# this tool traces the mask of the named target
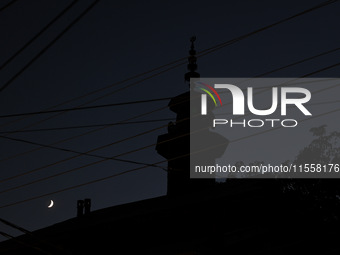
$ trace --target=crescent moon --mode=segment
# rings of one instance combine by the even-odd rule
[[[48,208],[52,208],[54,204],[54,201],[52,199],[50,202],[50,206],[49,204]]]

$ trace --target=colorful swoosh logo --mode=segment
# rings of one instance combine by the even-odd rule
[[[195,83],[200,84],[208,88],[209,89],[215,94],[219,101],[222,107],[222,102],[220,97],[216,90],[211,86],[202,82],[197,82]],[[205,92],[211,97],[215,104],[216,107],[217,105],[217,103],[214,97],[211,92],[204,88],[199,87],[197,87],[201,90]]]

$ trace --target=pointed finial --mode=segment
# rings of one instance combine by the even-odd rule
[[[189,72],[185,74],[185,81],[190,81],[190,78],[198,78],[200,77],[199,73],[195,72],[197,68],[196,60],[197,60],[196,56],[196,51],[194,45],[195,40],[196,42],[196,36],[192,36],[190,39],[191,45],[190,51],[189,52],[188,63],[187,67],[189,71]]]
[[[196,55],[196,52],[194,47],[194,43],[196,40],[196,36],[192,36],[190,40],[191,42],[191,51],[190,49],[189,54],[193,56],[194,55]]]

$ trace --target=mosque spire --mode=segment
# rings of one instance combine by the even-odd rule
[[[188,71],[185,75],[185,81],[190,82],[190,78],[199,78],[200,76],[200,74],[196,72],[197,68],[197,64],[196,63],[197,59],[196,56],[196,52],[195,48],[194,43],[196,40],[196,36],[194,36],[190,38],[191,43],[191,47],[189,51],[188,63],[187,67],[189,72]]]

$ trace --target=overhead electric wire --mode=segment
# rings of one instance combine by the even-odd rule
[[[91,106],[77,107],[60,109],[44,111],[31,112],[21,113],[12,114],[4,115],[0,115],[0,118],[5,118],[22,116],[33,115],[47,114],[61,112],[66,112],[83,110],[94,109],[111,107],[118,106],[128,105],[146,103],[162,101],[169,100],[173,98],[171,97],[162,97],[164,98],[159,98],[144,100],[131,101],[127,102],[115,103]]]
[[[122,123],[127,122],[134,119],[140,118],[158,111],[164,110],[168,108],[168,106],[165,106],[158,108],[155,110],[149,111],[124,120],[113,123],[110,125],[104,126],[97,129],[91,130],[81,134],[60,140],[56,142],[50,144],[48,144],[52,146],[58,144],[68,141],[93,133],[98,131],[103,130],[111,126],[117,125],[118,123]],[[15,158],[21,156],[26,155],[30,153],[38,151],[44,148],[45,147],[41,147],[34,149],[17,154],[16,154],[0,160],[0,162],[1,162]],[[1,179],[0,181],[1,183]]]
[[[282,67],[278,68],[272,70],[255,76],[254,78],[262,77],[275,72],[280,71],[293,66],[303,63],[307,61],[309,61],[319,57],[327,55],[331,53],[333,53],[339,50],[340,50],[340,47],[339,47],[320,53],[311,57],[306,58],[287,65]]]
[[[271,24],[253,31],[249,33],[245,34],[233,39],[216,45],[212,47],[206,49],[199,52],[198,53],[199,56],[203,56],[207,54],[209,54],[226,46],[228,46],[234,43],[242,40],[251,36],[269,29],[273,27],[281,24],[296,18],[324,7],[337,2],[340,0],[329,0],[324,2],[323,2],[315,6],[298,13],[288,17],[280,20]]]
[[[255,78],[260,77],[288,68],[319,57],[335,52],[339,50],[340,50],[340,46],[336,48],[320,53],[311,57],[306,58],[287,65],[280,67],[264,73],[254,76]],[[73,126],[69,127],[53,128],[38,129],[32,130],[27,130],[5,131],[0,132],[0,134],[12,133],[31,132],[44,131],[61,130],[68,129],[81,128],[85,128],[99,126],[112,125],[110,124],[97,124],[99,125],[95,125]],[[99,105],[99,106],[77,107],[73,108],[69,108],[69,111],[86,109],[106,107],[107,106],[105,105]],[[49,110],[31,113],[27,113],[17,114],[20,115],[25,115],[34,114],[47,113],[59,111],[68,111],[68,109],[63,109],[59,110]],[[108,104],[107,107],[112,106],[119,105],[119,103],[117,104]],[[138,123],[144,123],[142,122],[131,122],[131,124]],[[129,124],[129,122],[125,123],[118,123],[121,124]],[[165,101],[166,100],[171,98],[164,98]],[[159,100],[163,100],[163,99],[156,99]],[[169,119],[164,119],[167,120],[171,120]],[[248,79],[252,79],[254,78],[250,78]],[[155,101],[157,100],[152,100]],[[136,103],[138,102],[137,100]],[[124,103],[127,104],[129,103]]]
[[[2,218],[0,218],[0,222],[1,222],[6,225],[18,230],[25,234],[26,234],[37,240],[42,243],[46,244],[53,248],[63,252],[65,254],[70,254],[70,252],[50,242],[43,239],[42,239],[35,234],[28,230],[9,221]]]
[[[118,157],[146,149],[147,148],[155,146],[157,143],[141,147],[137,149],[119,154],[112,157],[102,157],[98,156],[103,159],[98,161],[97,161],[77,167],[52,175],[45,177],[32,181],[4,190],[0,191],[0,194],[6,193],[10,191],[16,190],[30,185],[44,181],[50,179],[72,172],[77,171],[84,168],[102,163],[108,160],[115,159]],[[176,140],[182,137],[190,135],[192,133],[187,133],[168,139],[159,143],[158,144],[158,145],[164,143],[171,141]],[[340,102],[340,99],[335,101],[320,102],[313,104],[309,104],[309,106],[323,104],[331,103]],[[140,164],[146,166],[158,167],[166,171],[168,170],[161,167],[157,166],[157,164],[151,164],[139,163],[139,162],[136,164]],[[317,91],[313,92],[313,94],[319,93],[325,90],[326,89],[324,89]],[[199,132],[207,129],[209,128],[204,128],[200,130],[194,132]],[[73,151],[71,152],[75,153],[84,154],[84,153]],[[334,85],[329,87],[327,89],[331,89],[335,87]],[[66,149],[57,148],[53,148],[56,149],[60,150],[64,150]],[[180,121],[178,122],[185,121],[190,118],[188,118]],[[340,83],[336,85],[336,86],[340,86]]]
[[[235,42],[237,42],[255,34],[266,30],[275,26],[303,15],[321,8],[333,3],[337,2],[339,0],[333,0],[331,1],[326,1],[320,4],[301,12],[284,19],[248,33],[236,38],[216,45],[199,52],[198,57],[203,56],[212,52],[211,50],[216,48],[216,50],[220,49],[229,45]],[[157,67],[149,71],[139,74],[105,87],[96,90],[88,93],[84,95],[73,98],[62,103],[49,108],[47,109],[51,109],[79,99],[107,89],[138,77],[144,76],[144,75],[163,68],[167,66],[175,64],[182,61],[186,59],[186,56],[177,60],[171,62],[167,64]],[[182,63],[179,65],[183,65],[186,63]]]
[[[139,121],[130,121],[118,123],[117,122],[113,123],[96,124],[88,125],[67,126],[61,127],[54,127],[48,128],[34,129],[11,131],[9,130],[0,132],[0,134],[4,134],[23,133],[37,132],[48,131],[54,131],[67,130],[78,129],[87,128],[98,127],[111,126],[124,125],[141,124],[158,122],[167,121],[171,121],[175,119],[171,118],[165,118],[163,119],[155,119]],[[5,137],[10,139],[12,138],[10,137]]]
[[[331,68],[333,68],[339,65],[340,63],[336,64],[334,64],[329,66],[310,73],[302,76],[303,77],[309,77],[307,76],[311,75],[327,70]],[[79,167],[75,169],[80,169],[84,167],[85,167],[102,162],[102,161],[92,163],[85,166]],[[146,146],[145,146],[142,148],[150,147],[150,145]],[[326,88],[322,89],[319,91],[324,91]],[[74,171],[74,169],[70,170],[66,172]],[[122,154],[120,155],[116,155],[115,157],[121,156]],[[60,173],[56,175],[58,176],[63,173]],[[133,150],[133,152],[136,151],[138,151],[138,148],[137,150]],[[103,159],[103,161],[104,161],[108,159]],[[35,184],[38,181],[34,181]],[[335,87],[333,84],[332,88]],[[17,177],[12,177],[14,178],[9,178],[12,179]],[[47,178],[51,178],[53,177],[49,177]],[[149,133],[149,131],[146,132]],[[266,90],[268,89],[263,89]],[[127,153],[122,153],[125,154]],[[127,139],[129,139],[128,137]],[[130,153],[129,151],[128,153]]]
[[[334,2],[333,0],[332,2]],[[329,2],[329,1],[328,0],[328,2]]]
[[[147,77],[131,83],[121,88],[103,95],[91,100],[84,103],[79,104],[77,107],[82,107],[89,104],[93,103],[108,96],[113,95],[113,94],[138,84],[144,81],[151,79],[185,64],[186,64],[186,62],[182,62],[182,63],[175,65],[171,66],[171,67],[164,70],[158,72]],[[117,82],[106,87],[95,90],[84,95],[79,96],[63,102],[54,106],[46,108],[45,111],[47,111],[74,101],[85,97],[106,89],[109,88],[122,84],[128,81],[163,68],[167,66],[168,65],[162,65],[161,67],[155,68],[151,70],[131,77],[121,81]],[[31,127],[42,123],[59,116],[67,112],[67,111],[60,113],[44,119],[36,122],[27,126],[23,127],[23,129]],[[0,127],[3,127],[17,122],[18,121],[25,119],[27,117],[23,117],[16,120],[8,122],[4,124],[0,125]],[[176,63],[180,61],[175,61],[172,63]],[[182,61],[187,58],[183,58]]]
[[[176,65],[169,68],[161,71],[150,76],[142,79],[138,81],[132,83],[107,94],[104,95],[81,104],[74,108],[77,108],[84,107],[84,105],[89,105],[87,104],[93,103],[103,98],[111,95],[118,92],[119,91],[123,90],[140,83],[141,82],[157,76],[168,71],[176,68],[182,65],[183,64],[178,64],[180,65]],[[36,122],[32,124],[26,126],[19,130],[27,129],[26,128],[32,127],[45,122],[61,115],[68,112],[69,111],[62,111],[64,112],[57,113],[57,114],[46,118],[42,120]]]
[[[238,138],[230,141],[230,143],[232,143],[247,139],[256,136],[261,135],[265,133],[266,133],[282,128],[282,126],[278,126],[278,127],[266,130],[253,134]],[[309,120],[313,119],[330,114],[340,111],[340,108],[337,108],[337,109],[313,116],[305,119],[299,120],[299,123]]]
[[[114,125],[108,125],[94,130],[88,131],[79,135],[77,135],[64,139],[58,141],[51,144],[49,145],[54,145],[62,143],[68,141],[87,135],[98,131],[103,130]],[[4,161],[12,159],[20,156],[29,154],[30,153],[35,152],[43,148],[43,147],[39,148],[38,148],[20,153],[13,155],[3,159],[0,159],[0,162],[4,162]],[[158,109],[150,111],[149,112],[138,115],[131,118],[126,119],[122,121],[119,122],[122,122],[129,121],[137,118],[142,117],[155,112],[166,109],[168,107],[166,106],[165,106]],[[168,69],[152,75],[152,76],[156,76],[170,69],[176,68],[178,66],[175,66]],[[42,122],[47,120],[48,119],[44,119],[44,120],[37,123],[34,124],[37,124],[42,123]],[[64,113],[58,113],[57,115],[51,116],[54,117]],[[33,125],[30,125],[26,127],[30,127]],[[129,85],[133,85],[135,83],[133,83]],[[22,130],[20,129],[19,129],[20,131]]]
[[[325,101],[313,103],[306,103],[306,105],[311,106],[324,105],[331,104],[340,103],[340,100],[331,100],[329,101]],[[335,87],[335,85],[327,88],[329,89],[340,86],[340,82],[338,85],[337,83]],[[317,93],[317,92],[321,92],[321,90],[319,91],[315,91],[314,90],[313,95]]]
[[[4,11],[5,10],[9,7],[16,2],[17,2],[17,0],[13,0],[11,1],[10,1],[2,7],[0,8],[0,12]]]
[[[97,179],[80,184],[72,186],[55,191],[43,194],[29,198],[18,201],[4,205],[0,206],[0,209],[6,208],[12,206],[20,204],[48,196],[71,190],[85,186],[95,183],[110,179],[129,173],[137,171],[143,169],[147,168],[149,166],[143,166],[131,169],[118,173]],[[224,145],[220,144],[218,145],[212,146],[193,153],[190,153],[173,158],[168,160],[164,160],[153,163],[155,165],[175,160],[195,154],[210,150],[216,147]],[[233,143],[259,135],[277,130],[283,127],[279,125],[279,127],[260,132],[233,140],[228,143]],[[340,108],[330,111],[314,116],[305,119],[299,120],[299,123],[324,116],[330,114],[340,111]]]
[[[81,156],[88,156],[103,159],[108,159],[121,162],[137,164],[150,166],[160,168],[159,166],[155,166],[150,164],[136,161],[130,160],[121,159],[117,159],[113,157],[107,157],[99,155],[89,153],[85,152],[80,152],[75,150],[69,149],[53,146],[43,144],[35,142],[22,139],[5,137],[0,135],[0,138],[7,139],[13,141],[39,146],[56,150],[60,151],[73,153],[78,155]],[[163,168],[161,168],[164,170],[167,170]],[[153,129],[151,132],[154,131]],[[1,190],[0,193],[1,195]]]
[[[295,65],[299,64],[308,60],[311,60],[318,57],[334,52],[340,48],[336,48],[331,50],[330,50],[311,57],[306,58],[300,61],[295,62],[291,64],[283,66],[284,67],[277,68],[266,73],[262,74],[263,75],[287,68]],[[12,156],[2,159],[0,161],[1,162],[11,159],[12,159],[19,156],[26,155],[26,154],[40,150],[39,148],[31,150],[22,153],[16,154]],[[88,132],[87,132],[79,136],[74,136],[70,138],[61,140],[55,143],[51,144],[52,145],[58,144],[63,142],[71,140],[87,134],[95,132],[100,130],[102,129],[100,129],[92,131]],[[161,71],[160,73],[156,74],[157,75],[165,71]],[[260,75],[255,76],[257,77],[262,76]],[[21,129],[17,131],[22,131]]]
[[[33,112],[18,113],[14,114],[0,115],[0,118],[5,118],[22,116],[33,115],[45,114],[61,112],[65,112],[81,110],[93,109],[110,107],[117,106],[135,104],[153,102],[158,101],[162,101],[171,99],[173,97],[167,97],[163,98],[159,98],[146,100],[140,100],[134,101],[108,104],[89,106],[83,106],[67,108],[62,109],[48,110]],[[306,58],[287,65],[255,76],[255,78],[260,77],[288,68],[319,57],[324,56],[328,54],[333,53],[339,50],[340,50],[340,46],[336,48],[320,53],[311,57]],[[93,103],[92,99],[91,102],[85,103],[87,104],[89,103]]]
[[[79,135],[77,135],[64,139],[58,141],[51,144],[49,145],[54,145],[68,141],[87,135],[98,131],[103,130],[114,125],[108,125],[94,130],[88,131]],[[0,159],[0,163],[1,162],[11,159],[37,151],[43,148],[37,148],[35,149],[16,154],[3,159]],[[167,108],[167,106],[154,110],[140,115],[138,115],[132,118],[129,118],[125,120],[119,122],[123,122],[138,118]],[[65,112],[62,112],[52,116],[52,117],[42,120],[44,121],[39,121],[33,125],[29,125],[24,128],[26,128],[39,124],[47,120],[57,116],[64,113]],[[176,68],[178,66],[175,66],[168,69],[152,75],[152,76],[156,76],[170,69]],[[17,130],[22,132],[22,129]],[[133,85],[135,83],[133,83],[129,85]]]
[[[0,230],[0,235],[1,235],[6,238],[15,242],[23,246],[28,247],[37,251],[44,254],[52,255],[52,253],[47,252],[38,247],[32,245],[22,241],[15,237],[5,232],[1,231]]]
[[[46,46],[33,58],[24,66],[11,78],[0,88],[0,92],[1,92],[13,83],[19,76],[37,60],[52,46],[70,29],[82,19],[99,1],[100,0],[96,0],[88,7],[75,19],[56,37]]]
[[[65,250],[65,249],[58,246],[54,244],[43,239],[42,239],[35,234],[28,230],[9,221],[2,218],[0,218],[0,222],[8,226],[20,231],[21,232],[28,235],[42,243],[46,244],[55,249],[57,249],[61,251],[65,254],[65,253],[70,254],[70,252]]]
[[[0,222],[6,225],[16,229],[26,234],[31,234],[31,232],[11,222],[9,222],[9,221],[2,218],[0,218]]]
[[[305,11],[299,13],[290,17],[280,21],[272,24],[261,29],[256,30],[250,33],[246,34],[241,38],[239,37],[235,39],[236,40],[238,41],[243,39],[247,37],[256,33],[261,32],[269,28],[282,23],[286,21],[290,20],[297,17],[309,12],[317,9],[337,1],[326,1],[324,3],[309,9]],[[233,43],[235,41],[234,40],[230,40],[224,43],[220,44],[202,51],[200,52],[202,53],[215,47],[218,47],[219,49],[223,47],[228,46],[229,43]],[[171,64],[176,63],[186,58],[184,58],[179,59],[179,60],[171,62]],[[120,91],[125,88],[122,88],[117,91],[112,92],[114,93]],[[180,63],[179,65],[175,66],[176,67],[184,64],[186,63]],[[205,55],[211,53],[209,52],[207,53],[203,54]],[[37,124],[44,122],[44,121],[41,122],[41,121],[37,123]],[[16,155],[18,155],[18,156],[23,154],[21,153]],[[130,84],[129,87],[133,85],[135,84]],[[168,64],[164,65],[162,66],[167,66]],[[168,69],[174,69],[172,68],[174,67],[170,68]],[[112,86],[108,86],[107,88],[110,87]],[[30,152],[26,152],[25,154],[28,153]],[[99,98],[103,98],[103,95],[102,97]],[[50,119],[49,117],[47,120]],[[2,159],[0,162],[3,161]],[[142,82],[144,80],[143,78]],[[160,68],[155,68],[158,69]],[[14,157],[9,157],[12,158]]]
[[[4,68],[11,62],[22,52],[28,47],[36,40],[47,30],[64,15],[78,0],[74,0],[55,17],[45,26],[35,35],[19,49],[10,57],[5,61],[3,63],[0,67],[0,71]]]
[[[71,160],[80,156],[82,155],[75,155],[49,164],[41,167],[35,168],[29,171],[19,174],[9,177],[0,180],[0,183],[7,181],[35,172],[39,171],[48,167],[49,167]],[[167,126],[168,125],[163,125],[160,127],[154,128],[154,129],[143,132],[136,135],[121,139],[95,148],[85,152],[86,153],[90,153],[113,145],[116,144],[129,140],[147,133],[150,133],[156,130],[158,130],[162,128]],[[167,108],[167,106],[160,108],[148,113],[136,116],[128,119],[128,120],[140,117],[147,114]],[[45,147],[40,147],[43,148]]]
[[[48,167],[53,166],[60,163],[79,157],[79,155],[75,156],[73,156],[44,166],[42,167],[36,168],[32,170],[13,176],[7,178],[2,180],[0,180],[0,182],[4,182],[25,175],[29,174],[33,172],[39,171]],[[86,152],[86,153],[90,153],[97,150],[116,144],[123,141],[129,140],[141,135],[153,132],[153,131],[158,130],[167,126],[168,125],[162,125],[162,126],[155,128],[137,135],[131,136],[127,138],[111,143],[98,147],[92,150]],[[340,65],[340,61],[339,63],[331,65],[326,67],[301,76],[301,78],[310,76],[337,66]],[[266,88],[256,94],[261,93],[271,88]],[[160,108],[153,111],[157,111],[163,109],[164,109],[164,107]],[[146,148],[150,146],[147,146],[143,148]],[[332,88],[335,86],[331,86]],[[322,91],[325,90],[324,88]],[[114,156],[117,157],[119,156]]]

